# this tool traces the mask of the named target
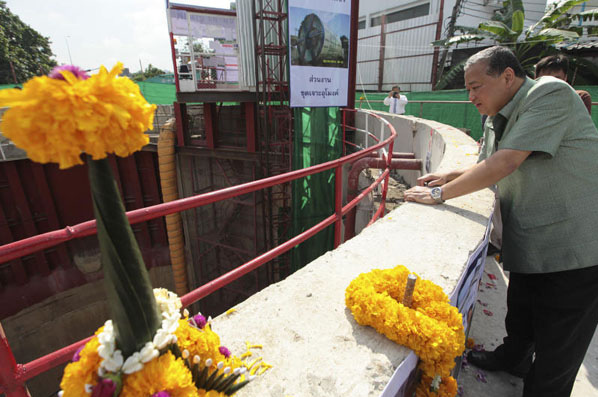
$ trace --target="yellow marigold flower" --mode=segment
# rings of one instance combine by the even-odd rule
[[[220,361],[226,361],[226,358],[219,352],[220,343],[220,339],[218,335],[212,331],[210,326],[206,325],[203,329],[199,329],[190,325],[186,319],[181,319],[179,322],[179,326],[175,332],[177,339],[177,343],[181,351],[188,350],[191,357],[198,355],[204,360],[211,358],[214,362],[214,367]]]
[[[467,338],[466,344],[466,348],[471,349],[474,347],[475,343],[474,339],[472,338]]]
[[[84,347],[79,354],[80,360],[70,363],[66,366],[60,386],[66,396],[81,397],[89,397],[85,390],[85,385],[95,385],[97,382],[97,370],[102,360],[97,351],[99,347],[99,342],[97,337],[93,337]],[[96,335],[102,331],[102,326],[96,333]]]
[[[199,393],[192,380],[192,374],[181,359],[176,359],[169,350],[168,352],[145,364],[142,370],[123,377],[123,387],[119,397],[146,397],[161,391],[167,391],[171,397],[196,397]]]
[[[0,91],[0,107],[7,106],[11,108],[4,114],[0,128],[5,136],[13,141],[15,145],[25,150],[31,160],[41,163],[54,162],[59,164],[60,168],[67,168],[82,163],[80,156],[83,151],[96,159],[104,158],[110,153],[125,157],[142,148],[149,140],[144,132],[152,128],[155,106],[148,104],[141,94],[137,85],[128,78],[118,76],[123,67],[120,62],[108,72],[103,65],[98,73],[85,80],[77,79],[70,71],[62,71],[65,80],[54,79],[46,76],[35,77],[24,84],[22,90],[12,89]]]

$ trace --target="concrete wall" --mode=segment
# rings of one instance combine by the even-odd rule
[[[378,396],[390,380],[394,371],[408,355],[409,350],[392,342],[371,328],[358,325],[344,303],[345,288],[359,274],[377,268],[390,268],[400,264],[441,286],[448,295],[454,289],[471,253],[482,241],[493,206],[494,196],[488,189],[452,200],[441,206],[430,206],[408,203],[402,205],[337,249],[327,253],[281,282],[272,285],[238,305],[234,313],[216,318],[212,326],[225,344],[237,355],[245,351],[245,342],[264,344],[260,356],[274,367],[243,390],[243,396]],[[476,162],[477,145],[473,140],[458,130],[446,125],[409,117],[398,117],[392,123],[400,127],[402,137],[407,137],[398,145],[407,145],[411,134],[413,149],[420,155],[426,153],[432,131],[430,170],[447,170],[472,164]]]

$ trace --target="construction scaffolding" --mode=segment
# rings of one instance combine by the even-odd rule
[[[258,127],[258,139],[262,177],[278,175],[292,170],[292,113],[289,104],[288,63],[288,24],[287,3],[283,0],[254,0],[255,26],[254,30],[256,57],[255,61]],[[264,194],[266,226],[264,238],[267,249],[277,246],[288,239],[291,220],[290,216],[291,202],[291,184],[287,183],[267,190]],[[290,255],[284,255],[269,265],[271,269],[272,282],[278,281],[290,274]]]

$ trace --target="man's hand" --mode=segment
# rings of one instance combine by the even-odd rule
[[[431,188],[420,186],[415,186],[405,191],[404,196],[405,201],[417,202],[420,203],[434,205],[438,204],[432,197],[430,193]]]
[[[444,173],[438,173],[436,174],[427,174],[417,179],[417,185],[420,186],[427,186],[425,185],[432,187],[437,186],[441,186],[445,184],[449,181],[448,178],[448,174]]]
[[[392,97],[394,93],[394,91],[390,91],[388,97]]]

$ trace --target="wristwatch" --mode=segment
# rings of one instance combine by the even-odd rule
[[[444,203],[444,201],[442,198],[442,188],[440,187],[433,187],[430,191],[431,198],[432,197],[435,201],[435,202],[439,204]]]

